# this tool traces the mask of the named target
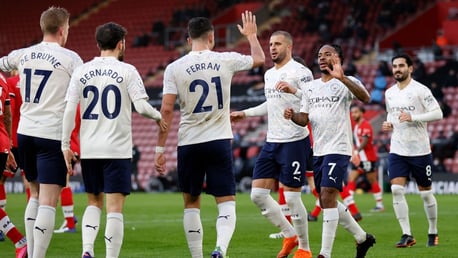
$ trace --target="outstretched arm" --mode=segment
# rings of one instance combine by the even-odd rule
[[[238,24],[237,26],[241,34],[245,36],[249,43],[251,51],[251,55],[253,59],[253,68],[264,65],[265,59],[265,55],[257,37],[257,32],[256,17],[249,11],[245,11],[242,15],[242,26]]]
[[[332,70],[330,67],[326,67],[326,69],[329,73],[330,75],[339,80],[353,93],[353,95],[361,101],[365,103],[369,103],[370,99],[370,95],[366,89],[365,87],[359,85],[346,76],[344,74],[340,59],[339,59],[337,54],[334,54],[332,58],[331,57]]]

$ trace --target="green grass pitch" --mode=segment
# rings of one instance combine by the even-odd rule
[[[390,194],[384,194],[385,211],[380,213],[372,213],[368,211],[375,205],[371,194],[355,195],[355,199],[364,219],[360,223],[366,231],[375,234],[377,241],[376,245],[368,251],[367,257],[409,257],[458,257],[456,245],[458,238],[456,217],[458,213],[457,195],[436,195],[439,207],[439,247],[426,248],[427,234],[427,222],[420,196],[414,194],[406,196],[409,204],[412,232],[417,241],[416,245],[410,248],[399,249],[394,247],[401,235],[401,231],[392,209],[392,199]],[[173,258],[190,257],[184,236],[182,221],[183,205],[180,193],[162,193],[156,194],[134,193],[127,198],[124,214],[125,227],[124,240],[120,257],[161,257]],[[268,234],[279,231],[265,219],[251,201],[248,194],[237,194],[237,226],[228,251],[229,258],[262,257],[275,257],[281,246],[281,240],[268,239]],[[47,254],[49,258],[81,257],[81,231],[78,227],[78,233],[54,234]],[[204,256],[209,258],[215,244],[215,222],[217,211],[214,200],[211,196],[203,195],[201,214],[204,231]],[[353,237],[340,226],[339,227],[333,249],[333,257],[355,257],[355,243]],[[7,211],[14,224],[24,233],[23,214],[25,207],[25,194],[8,194]],[[309,222],[309,232],[311,248],[314,258],[319,253],[322,227],[321,216],[318,222]],[[95,246],[96,257],[105,257],[105,248],[103,238],[105,219],[105,213],[103,213],[101,227]],[[80,221],[87,201],[86,194],[74,194],[75,213]],[[10,241],[0,242],[0,256],[5,258],[14,257],[14,247]],[[308,211],[314,208],[314,197],[304,193],[303,199]],[[63,220],[60,205],[57,209],[56,227],[60,226]]]

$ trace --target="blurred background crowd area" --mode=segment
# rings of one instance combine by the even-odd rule
[[[374,141],[380,157],[380,164],[383,168],[389,148],[389,134],[381,132],[381,122],[385,120],[384,91],[394,83],[391,72],[391,57],[398,52],[408,52],[415,60],[413,77],[429,87],[443,108],[444,119],[428,125],[435,163],[435,172],[458,174],[458,61],[458,1],[430,0],[276,0],[272,1],[202,0],[135,1],[121,0],[64,0],[56,1],[41,0],[28,3],[26,9],[22,1],[10,1],[5,4],[0,25],[0,56],[6,55],[14,49],[31,45],[41,41],[39,18],[42,11],[53,5],[65,7],[71,14],[71,29],[66,47],[76,51],[86,62],[99,54],[94,37],[96,26],[109,21],[115,21],[128,29],[128,47],[124,61],[135,65],[142,76],[153,106],[160,109],[163,73],[167,64],[190,51],[186,43],[186,27],[188,19],[195,16],[209,17],[215,25],[216,51],[234,51],[249,54],[249,46],[234,24],[241,24],[240,15],[244,10],[251,10],[256,14],[260,41],[266,53],[266,64],[260,69],[237,73],[233,80],[231,109],[238,110],[257,105],[264,101],[263,74],[273,64],[268,55],[269,37],[275,30],[285,30],[291,33],[294,39],[293,55],[303,58],[316,77],[320,75],[315,58],[318,47],[324,43],[334,43],[342,45],[345,56],[344,66],[347,74],[359,77],[371,94],[372,100],[366,107],[365,118],[372,122],[374,130]],[[158,127],[151,121],[133,112],[133,139],[135,146],[133,163],[137,189],[151,187],[152,181],[161,183],[163,188],[172,190],[176,188],[176,150],[179,115],[177,110],[165,151],[170,172],[167,176],[159,177],[153,169],[154,150]],[[234,171],[238,181],[250,175],[258,152],[265,140],[267,126],[265,117],[254,117],[233,125],[234,139]]]

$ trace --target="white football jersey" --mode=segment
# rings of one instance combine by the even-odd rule
[[[303,94],[301,112],[308,113],[313,136],[313,148],[314,156],[321,156],[331,154],[338,154],[351,156],[353,147],[352,140],[352,132],[350,116],[350,106],[354,97],[352,93],[342,82],[335,78],[324,83],[321,78],[308,83],[303,90]],[[364,87],[360,81],[354,77],[349,76],[347,77],[361,87]]]
[[[284,81],[296,89],[301,89],[305,83],[313,80],[312,72],[306,67],[292,59],[289,62],[279,69],[273,67],[266,71],[264,76],[265,84],[264,92],[266,97],[268,121],[267,142],[291,142],[303,139],[309,135],[308,129],[297,125],[290,120],[285,120],[284,115],[285,108],[291,107],[297,112],[299,111],[301,104],[301,97],[297,97],[296,95],[282,92],[276,89],[277,82]]]
[[[80,131],[80,138],[81,158],[86,159],[96,159],[100,158],[109,159],[120,159],[132,157],[132,131],[131,120],[132,112],[131,105],[135,100],[148,98],[143,82],[138,72],[134,66],[120,61],[113,57],[95,57],[94,59],[77,68],[72,76],[66,99],[67,102],[80,103],[81,124]]]
[[[178,146],[200,143],[221,139],[233,139],[229,115],[230,101],[230,93],[231,81],[234,73],[238,71],[251,69],[253,65],[253,61],[252,57],[233,52],[225,52],[221,53],[208,50],[205,51],[193,51],[170,64],[166,68],[164,75],[164,83],[163,94],[172,94],[177,95],[178,103],[180,107],[181,119],[178,134]]]
[[[54,140],[61,140],[62,130],[62,122],[65,105],[64,101],[70,79],[74,69],[83,63],[81,58],[74,52],[62,47],[58,43],[44,42],[29,47],[12,51],[9,55],[0,59],[0,69],[6,71],[17,69],[20,77],[19,81],[21,94],[23,102],[20,109],[21,116],[18,128],[18,133],[31,136]]]
[[[440,108],[438,103],[428,88],[420,83],[412,79],[408,85],[402,91],[396,84],[385,91],[385,98],[387,113],[387,121],[392,122],[393,128],[391,137],[390,152],[404,156],[419,156],[431,153],[430,143],[427,128],[427,123],[418,121],[400,123],[398,118],[402,110],[413,115],[425,113]]]

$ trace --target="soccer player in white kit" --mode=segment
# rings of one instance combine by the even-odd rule
[[[20,77],[20,86],[23,103],[20,110],[21,116],[18,128],[18,147],[26,177],[30,184],[31,196],[25,211],[25,228],[28,245],[28,256],[34,258],[45,257],[47,249],[51,240],[55,222],[55,210],[61,190],[66,184],[66,168],[64,159],[60,149],[62,133],[62,122],[65,105],[64,99],[70,77],[75,68],[82,64],[81,58],[74,52],[63,47],[67,41],[69,26],[69,13],[63,8],[51,7],[41,14],[40,24],[43,35],[42,42],[27,48],[12,51],[9,55],[0,59],[0,69],[5,71],[18,70]]]
[[[320,202],[323,209],[323,224],[321,248],[319,258],[330,258],[338,224],[339,223],[354,236],[357,243],[357,258],[365,257],[368,250],[375,242],[374,236],[365,232],[347,210],[344,204],[337,201],[337,197],[342,188],[352,153],[352,131],[350,117],[350,106],[354,97],[365,103],[369,102],[370,96],[360,81],[353,77],[344,75],[342,67],[343,61],[343,55],[340,45],[327,44],[320,47],[317,59],[321,73],[321,78],[312,81],[303,88],[302,104],[300,112],[295,112],[293,108],[286,108],[284,114],[285,118],[291,119],[296,123],[305,127],[310,120],[314,141],[313,149],[314,155],[314,174],[316,188],[320,195]]]
[[[424,208],[429,225],[427,246],[438,246],[437,211],[437,203],[432,191],[432,172],[433,164],[429,138],[427,130],[427,122],[443,119],[443,114],[437,101],[432,94],[429,88],[414,80],[411,76],[413,69],[413,62],[410,56],[403,54],[392,57],[392,72],[397,83],[388,89],[385,93],[387,119],[382,126],[383,131],[392,131],[390,148],[388,172],[390,180],[393,199],[393,207],[403,234],[396,246],[400,248],[413,246],[417,242],[412,235],[409,219],[409,210],[405,195],[405,185],[411,174],[415,179],[424,204]]]
[[[62,148],[69,174],[72,170],[71,162],[75,157],[73,152],[70,148],[70,136],[75,124],[75,116],[78,104],[80,104],[81,126],[80,131],[81,165],[85,189],[88,195],[88,203],[82,219],[83,258],[94,257],[94,241],[100,227],[100,220],[103,204],[104,194],[106,199],[106,222],[105,231],[106,257],[118,257],[123,240],[124,227],[123,220],[123,207],[125,200],[131,189],[132,128],[131,121],[132,112],[131,108],[132,102],[137,111],[144,116],[156,120],[161,130],[165,130],[166,125],[162,119],[161,114],[148,103],[148,97],[141,78],[135,67],[129,64],[122,62],[125,49],[125,36],[127,32],[123,26],[110,22],[96,27],[96,39],[101,55],[86,63],[73,72],[66,98],[66,104],[63,127]]]
[[[203,231],[200,215],[200,200],[204,178],[207,186],[206,192],[214,196],[218,207],[218,217],[216,223],[217,238],[215,249],[210,256],[214,258],[222,258],[226,256],[227,250],[234,231],[236,222],[235,199],[235,180],[232,168],[232,150],[231,145],[232,133],[229,114],[231,79],[236,71],[247,70],[263,65],[265,58],[264,53],[257,38],[257,28],[255,15],[246,10],[242,15],[243,26],[237,25],[239,30],[247,39],[250,45],[251,56],[244,55],[233,52],[218,52],[212,51],[215,44],[214,28],[208,18],[196,17],[191,19],[188,24],[188,42],[192,48],[190,53],[168,65],[164,74],[164,83],[161,113],[168,124],[172,123],[175,101],[177,100],[180,107],[181,118],[178,132],[177,163],[178,176],[180,188],[183,193],[184,205],[184,215],[183,220],[185,235],[192,258],[198,258],[203,257],[202,243],[203,237]],[[163,174],[166,170],[166,160],[163,154],[168,132],[160,132],[156,148],[155,165],[157,171]]]
[[[265,72],[264,76],[265,84],[264,90],[266,101],[258,106],[241,111],[231,113],[231,120],[237,121],[249,116],[258,116],[267,115],[268,121],[267,139],[261,150],[254,167],[251,198],[267,219],[280,229],[284,236],[283,245],[276,257],[280,258],[287,257],[298,244],[299,246],[293,257],[312,257],[309,244],[307,212],[301,198],[301,190],[306,181],[305,176],[307,160],[311,148],[308,129],[297,125],[291,121],[284,121],[283,110],[288,107],[293,107],[298,111],[300,107],[302,94],[301,88],[307,82],[313,80],[312,72],[305,66],[295,61],[292,57],[293,40],[291,34],[285,31],[277,31],[271,34],[269,45],[270,53],[274,66]],[[287,206],[291,215],[293,226],[283,214],[280,205],[270,196],[270,190],[276,187],[278,181],[282,184]]]

